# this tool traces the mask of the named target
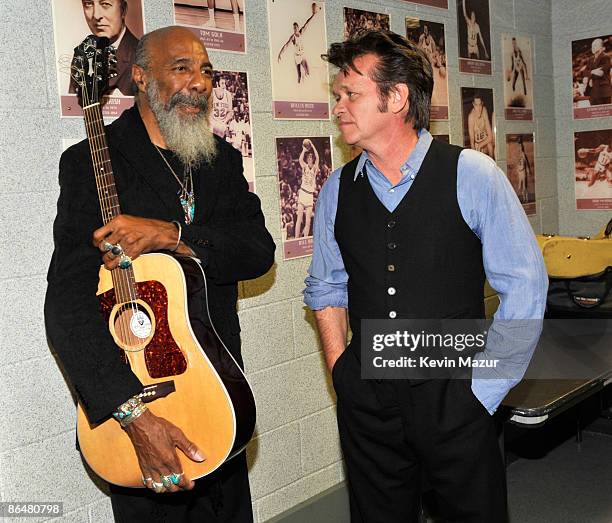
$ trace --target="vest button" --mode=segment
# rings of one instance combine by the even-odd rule
[[[388,229],[389,227],[390,229],[395,227],[396,223],[396,222],[392,220],[393,221],[388,222],[387,227],[388,225]]]
[[[387,245],[387,246],[389,250],[393,250],[396,249],[397,245],[395,242],[389,242]]]
[[[389,318],[393,319],[396,318],[397,314],[396,311],[390,311],[389,314]]]
[[[395,265],[393,264],[389,264],[387,267],[388,272],[394,272],[395,270]]]
[[[394,295],[396,294],[396,289],[393,287],[389,287],[387,291],[389,295],[393,296]]]

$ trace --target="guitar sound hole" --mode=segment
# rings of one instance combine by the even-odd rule
[[[136,302],[129,302],[124,304],[117,310],[114,321],[114,326],[116,334],[122,344],[124,349],[129,351],[142,350],[150,339],[153,332],[153,326],[151,318],[147,310]]]
[[[171,333],[167,314],[168,298],[164,285],[158,281],[149,280],[136,283],[136,291],[139,298],[137,302],[129,302],[120,306],[112,319],[112,327],[115,332],[116,339],[125,351],[136,351],[144,349],[145,362],[148,373],[153,378],[162,378],[181,374],[187,370],[187,362],[180,348]],[[128,311],[134,303],[139,306],[137,310],[144,313],[152,322],[152,331],[146,339],[140,339],[131,332],[129,325],[135,315],[137,321],[143,318]],[[111,288],[98,296],[100,303],[100,310],[106,321],[110,320],[113,313],[116,301],[115,290]],[[125,357],[125,352],[121,351],[123,362],[128,363]]]

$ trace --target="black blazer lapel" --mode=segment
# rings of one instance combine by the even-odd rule
[[[130,165],[132,171],[142,179],[158,197],[159,201],[172,215],[176,215],[176,209],[181,207],[177,199],[171,202],[164,196],[168,194],[167,187],[164,183],[172,176],[169,172],[164,176],[160,176],[160,171],[167,169],[151,141],[136,107],[135,106],[122,114],[121,118],[114,122],[109,128],[108,139],[111,150],[121,155],[123,160]],[[130,174],[124,173],[124,177]]]

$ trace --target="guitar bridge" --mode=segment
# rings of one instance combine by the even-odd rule
[[[176,391],[175,386],[173,379],[155,384],[145,386],[142,391],[138,396],[144,403],[148,403],[160,398],[165,397]]]

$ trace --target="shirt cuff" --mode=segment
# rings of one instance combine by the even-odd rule
[[[345,297],[329,295],[329,294],[321,296],[314,296],[304,292],[304,302],[311,310],[315,311],[322,310],[328,307],[348,308],[348,303]]]
[[[493,415],[507,394],[514,384],[515,380],[511,380],[502,378],[497,379],[493,378],[472,378],[471,387],[473,393],[480,403],[485,407],[489,414]]]

